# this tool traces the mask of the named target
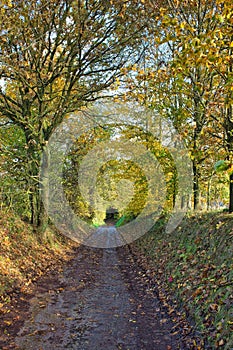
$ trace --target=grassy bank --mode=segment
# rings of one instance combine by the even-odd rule
[[[2,211],[0,213],[0,298],[0,302],[4,303],[9,301],[9,296],[12,291],[17,290],[24,292],[29,288],[30,284],[49,270],[55,268],[65,260],[69,258],[69,254],[74,246],[74,244],[62,236],[49,229],[47,233],[48,241],[45,243],[40,242],[29,224],[25,223],[13,214]]]
[[[171,314],[173,307],[184,310],[187,316],[194,321],[196,331],[211,349],[233,349],[233,260],[232,256],[233,248],[233,215],[218,213],[207,213],[205,214],[187,215],[178,228],[170,234],[166,233],[164,229],[165,219],[158,221],[152,231],[136,242],[132,248],[152,277],[157,285],[162,297],[164,293],[169,296]]]

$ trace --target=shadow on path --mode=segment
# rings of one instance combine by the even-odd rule
[[[48,279],[47,284],[38,289],[30,302],[29,316],[20,330],[15,340],[18,349],[25,350],[69,350],[73,349],[82,350],[120,350],[158,350],[181,349],[176,338],[171,335],[172,323],[165,315],[158,301],[141,283],[134,274],[130,275],[128,272],[135,268],[128,256],[128,250],[123,247],[119,249],[95,249],[82,246],[78,251],[76,258],[57,275],[58,283],[55,289]]]

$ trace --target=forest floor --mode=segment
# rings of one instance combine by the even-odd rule
[[[80,246],[76,251],[75,256],[59,271],[54,270],[49,274],[39,279],[27,294],[20,293],[18,300],[14,302],[10,311],[2,316],[1,324],[5,324],[0,340],[0,348],[4,350],[9,349],[36,350],[70,349],[89,350],[100,349],[113,350],[117,349],[128,350],[151,350],[188,349],[181,335],[174,331],[175,325],[165,308],[156,296],[153,289],[126,247],[118,249],[97,249]],[[6,328],[8,320],[10,325]]]
[[[28,225],[8,215],[0,220],[1,235],[0,244],[1,251],[0,268],[1,295],[0,306],[0,349],[39,350],[67,349],[146,350],[193,349],[197,350],[216,349],[232,350],[232,236],[233,232],[232,217],[219,213],[188,216],[173,234],[165,236],[163,220],[159,221],[152,231],[131,245],[115,249],[101,249],[79,246],[61,238],[51,244],[45,245],[37,242]]]

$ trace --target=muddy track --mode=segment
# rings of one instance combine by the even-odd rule
[[[69,350],[73,349],[84,350],[102,349],[111,350],[154,350],[185,349],[179,343],[178,338],[172,335],[172,323],[153,293],[143,285],[143,281],[139,278],[140,274],[139,267],[134,265],[127,248],[114,249],[98,249],[81,247],[77,251],[76,257],[59,272],[47,277],[38,283],[29,302],[29,307],[26,313],[24,323],[18,328],[16,337],[11,345],[3,344],[2,349],[39,350]]]

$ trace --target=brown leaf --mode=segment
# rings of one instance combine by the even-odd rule
[[[220,346],[224,345],[224,340],[222,338],[218,343],[219,347]]]

